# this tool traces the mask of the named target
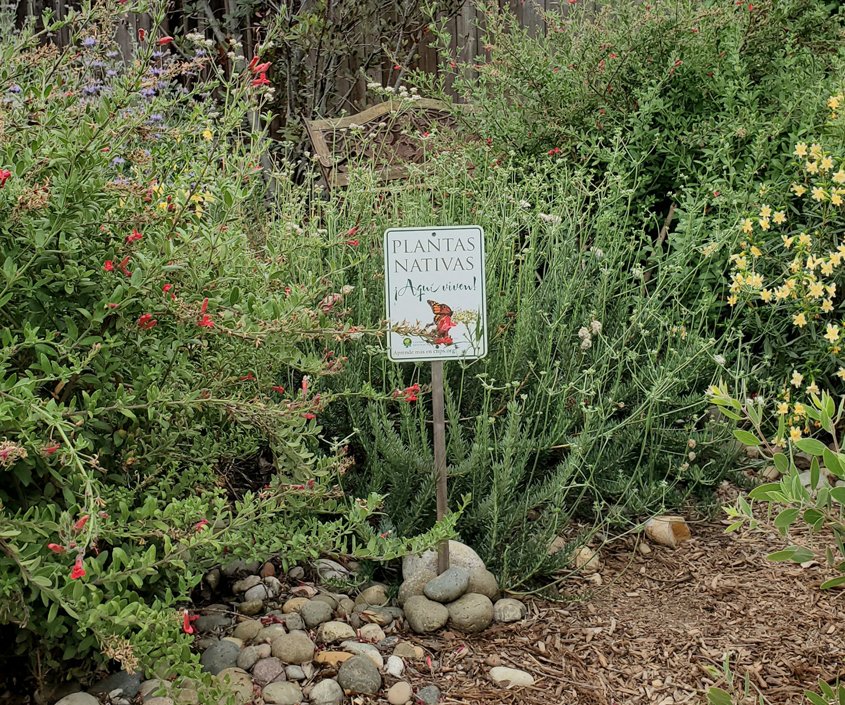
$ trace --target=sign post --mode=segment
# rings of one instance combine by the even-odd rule
[[[451,359],[468,360],[483,358],[487,352],[486,296],[484,272],[484,233],[480,226],[390,228],[384,235],[385,281],[389,358],[394,361],[431,361],[431,377],[434,456],[438,521],[448,514],[444,384],[444,361]],[[443,541],[438,547],[438,574],[449,568],[448,541]]]

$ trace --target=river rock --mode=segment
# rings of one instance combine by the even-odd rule
[[[262,580],[258,575],[250,575],[245,578],[234,583],[232,587],[233,594],[240,594],[245,593],[250,589],[261,584]]]
[[[600,555],[588,546],[581,546],[574,552],[572,560],[574,568],[586,575],[590,575],[601,570],[602,566]]]
[[[352,639],[356,638],[356,632],[351,626],[343,622],[335,621],[330,621],[322,624],[317,633],[317,640],[326,644],[330,644]]]
[[[271,683],[264,687],[262,693],[262,697],[265,703],[272,705],[299,705],[302,700],[302,692],[300,686],[296,683],[284,681],[280,682]]]
[[[509,623],[519,621],[523,619],[527,611],[526,606],[520,601],[510,598],[504,598],[499,600],[494,604],[493,611],[493,616],[495,621],[501,623]]]
[[[253,684],[250,675],[241,669],[235,668],[227,668],[216,675],[217,679],[226,690],[234,695],[234,700],[237,705],[244,705],[252,700],[253,692]]]
[[[267,643],[271,643],[277,638],[286,634],[287,632],[284,626],[280,624],[271,624],[261,629],[254,639],[255,642]]]
[[[350,580],[352,573],[346,567],[335,561],[328,559],[318,559],[315,564],[318,575],[321,581],[326,582],[332,581],[337,582],[344,582]]]
[[[272,655],[279,659],[286,664],[301,664],[309,662],[313,657],[316,648],[314,643],[305,632],[299,631],[292,631],[291,633],[278,637],[273,640],[271,647]]]
[[[333,614],[333,609],[324,602],[316,601],[312,599],[303,604],[298,612],[308,628],[314,628],[325,622],[331,621]]]
[[[157,697],[147,698],[144,701],[144,705],[174,705],[174,702],[172,698],[165,696],[155,696]]]
[[[367,644],[353,641],[342,642],[340,646],[343,650],[356,655],[362,655],[368,657],[378,669],[384,668],[384,658],[378,649],[371,644]]]
[[[344,699],[344,694],[343,689],[336,680],[330,679],[324,679],[313,686],[309,695],[309,699],[312,705],[341,705]]]
[[[403,606],[409,597],[417,595],[424,595],[424,589],[426,584],[437,576],[436,572],[428,569],[424,569],[417,572],[412,576],[404,580],[400,585],[396,601],[398,605]]]
[[[283,614],[282,618],[284,626],[288,631],[299,630],[305,631],[305,624],[302,618],[298,612],[291,612],[293,613]]]
[[[259,599],[253,599],[238,604],[237,608],[240,613],[247,616],[254,616],[260,613],[263,609],[264,605],[263,600]]]
[[[430,580],[424,587],[424,593],[426,597],[437,602],[444,603],[452,602],[458,599],[466,591],[469,581],[469,573],[466,569],[459,567],[451,567],[440,575]]]
[[[306,675],[302,667],[297,665],[289,665],[284,668],[285,675],[288,680],[301,681],[306,679]]]
[[[157,694],[169,692],[172,685],[170,682],[155,678],[148,680],[142,682],[139,689],[139,693],[146,703],[147,698]]]
[[[422,705],[437,705],[439,702],[441,693],[439,688],[434,685],[429,685],[419,690],[416,695],[418,702]]]
[[[404,705],[410,701],[413,695],[412,687],[406,682],[400,681],[391,686],[387,693],[387,698],[390,705]]]
[[[496,599],[499,595],[499,589],[498,582],[494,574],[485,568],[477,568],[469,572],[469,579],[466,592],[486,595],[491,601]]]
[[[385,586],[378,584],[374,584],[362,591],[355,599],[355,605],[365,605],[380,606],[387,605],[389,600]]]
[[[486,596],[474,593],[467,593],[457,600],[447,605],[450,625],[456,629],[468,633],[477,633],[489,627],[493,619],[493,605],[490,599]]]
[[[337,608],[338,604],[337,600],[329,594],[325,593],[321,593],[312,598],[312,601],[318,601],[326,603],[333,611]]]
[[[339,669],[337,679],[340,686],[346,691],[354,693],[368,694],[372,695],[377,693],[381,687],[382,682],[381,675],[371,659],[365,656],[358,655],[344,662]]]
[[[459,541],[449,540],[449,546],[450,566],[463,568],[470,571],[476,568],[485,568],[484,563],[473,549]],[[402,568],[403,579],[406,580],[421,570],[427,570],[436,574],[437,570],[437,551],[431,550],[419,555],[408,555],[403,559]]]
[[[354,601],[348,597],[343,597],[338,600],[338,604],[336,610],[336,614],[340,617],[347,617],[353,613],[355,606]]]
[[[267,590],[268,596],[271,599],[276,597],[282,593],[282,583],[274,575],[264,576],[263,581],[262,581]]]
[[[235,667],[240,651],[239,647],[236,644],[229,641],[219,641],[207,648],[203,653],[201,657],[202,666],[205,671],[215,675],[226,669]]]
[[[143,678],[141,673],[130,674],[122,670],[110,675],[89,688],[89,692],[95,694],[110,694],[117,689],[121,692],[118,694],[132,699],[139,692]]]
[[[237,659],[237,667],[247,671],[251,670],[259,660],[270,657],[271,651],[271,646],[265,643],[246,647],[242,649]]]
[[[394,648],[393,654],[404,659],[416,659],[417,657],[416,647],[412,644],[408,642],[400,641]]]
[[[287,614],[290,613],[299,612],[303,605],[304,605],[309,601],[308,598],[302,597],[294,597],[287,600],[284,604],[282,608],[283,613]]]
[[[315,654],[314,661],[317,664],[331,666],[335,668],[353,656],[354,654],[343,651],[321,651]]]
[[[244,592],[244,602],[254,601],[252,600],[262,601],[270,597],[267,587],[263,584],[259,584],[250,588]]]
[[[255,639],[262,630],[263,626],[260,621],[250,619],[239,623],[235,628],[232,635],[235,637],[247,642]]]
[[[55,703],[55,705],[100,705],[99,700],[91,694],[84,692],[77,692],[66,695]]]
[[[431,633],[443,627],[449,619],[449,610],[444,605],[433,601],[424,596],[412,596],[405,603],[404,607],[405,617],[412,630],[417,633]]]
[[[369,623],[360,628],[360,637],[366,641],[374,643],[380,642],[386,638],[384,630],[378,624]]]
[[[495,667],[490,670],[490,675],[493,681],[500,685],[506,685],[509,683],[511,686],[524,687],[533,685],[535,681],[532,675],[525,671],[507,667]]]
[[[286,673],[286,668],[278,658],[274,657],[260,659],[255,664],[252,671],[253,678],[259,685],[263,686],[274,681],[283,680]]]
[[[204,580],[207,586],[213,591],[217,589],[221,581],[221,572],[219,568],[215,567],[210,570],[204,577]]]
[[[387,673],[397,678],[401,678],[405,670],[405,665],[402,659],[396,655],[392,655],[387,658],[386,671]]]

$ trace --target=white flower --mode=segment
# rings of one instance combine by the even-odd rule
[[[716,354],[713,358],[717,365],[724,366],[726,363],[726,359],[723,355],[719,354]]]
[[[643,279],[644,275],[644,269],[639,265],[635,265],[631,270],[632,277],[638,280]]]
[[[578,337],[583,340],[588,339],[592,336],[591,335],[589,331],[586,327],[581,327],[578,332]]]
[[[340,290],[341,294],[346,295],[348,295],[354,291],[354,287],[350,285],[343,285]]]
[[[585,350],[589,349],[592,345],[592,340],[588,337],[583,339],[580,346],[581,350]]]
[[[542,221],[551,224],[559,224],[561,221],[561,217],[556,215],[552,215],[543,213],[539,213],[538,216]]]
[[[597,259],[601,259],[604,257],[604,253],[602,249],[593,246],[592,251]]]
[[[593,320],[590,324],[590,329],[593,334],[597,335],[601,333],[602,327],[602,323],[597,320]]]

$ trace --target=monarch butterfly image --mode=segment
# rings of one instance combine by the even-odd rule
[[[445,318],[451,317],[454,311],[448,305],[436,302],[432,300],[428,300],[427,302],[431,308],[434,315],[434,322],[435,326],[439,326],[440,322]]]

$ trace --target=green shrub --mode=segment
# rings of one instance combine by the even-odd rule
[[[267,93],[260,76],[242,61],[232,80],[222,78],[201,42],[148,35],[137,39],[133,61],[124,63],[108,40],[115,20],[106,9],[85,8],[62,24],[72,37],[67,50],[59,50],[29,30],[0,41],[0,389],[0,623],[18,626],[13,652],[30,657],[43,677],[55,670],[70,678],[112,658],[150,673],[198,673],[188,635],[181,633],[182,612],[205,569],[227,558],[280,556],[285,564],[335,551],[390,558],[419,543],[379,539],[369,521],[381,498],[347,502],[334,484],[350,465],[344,442],[321,441],[320,417],[331,401],[321,378],[336,371],[336,363],[309,351],[310,340],[347,340],[354,329],[343,303],[349,294],[332,271],[315,272],[287,256],[303,238],[267,207],[267,180],[274,179],[281,197],[286,196],[286,174],[265,174],[259,165],[268,147],[260,112]],[[47,18],[47,32],[60,27]]]

